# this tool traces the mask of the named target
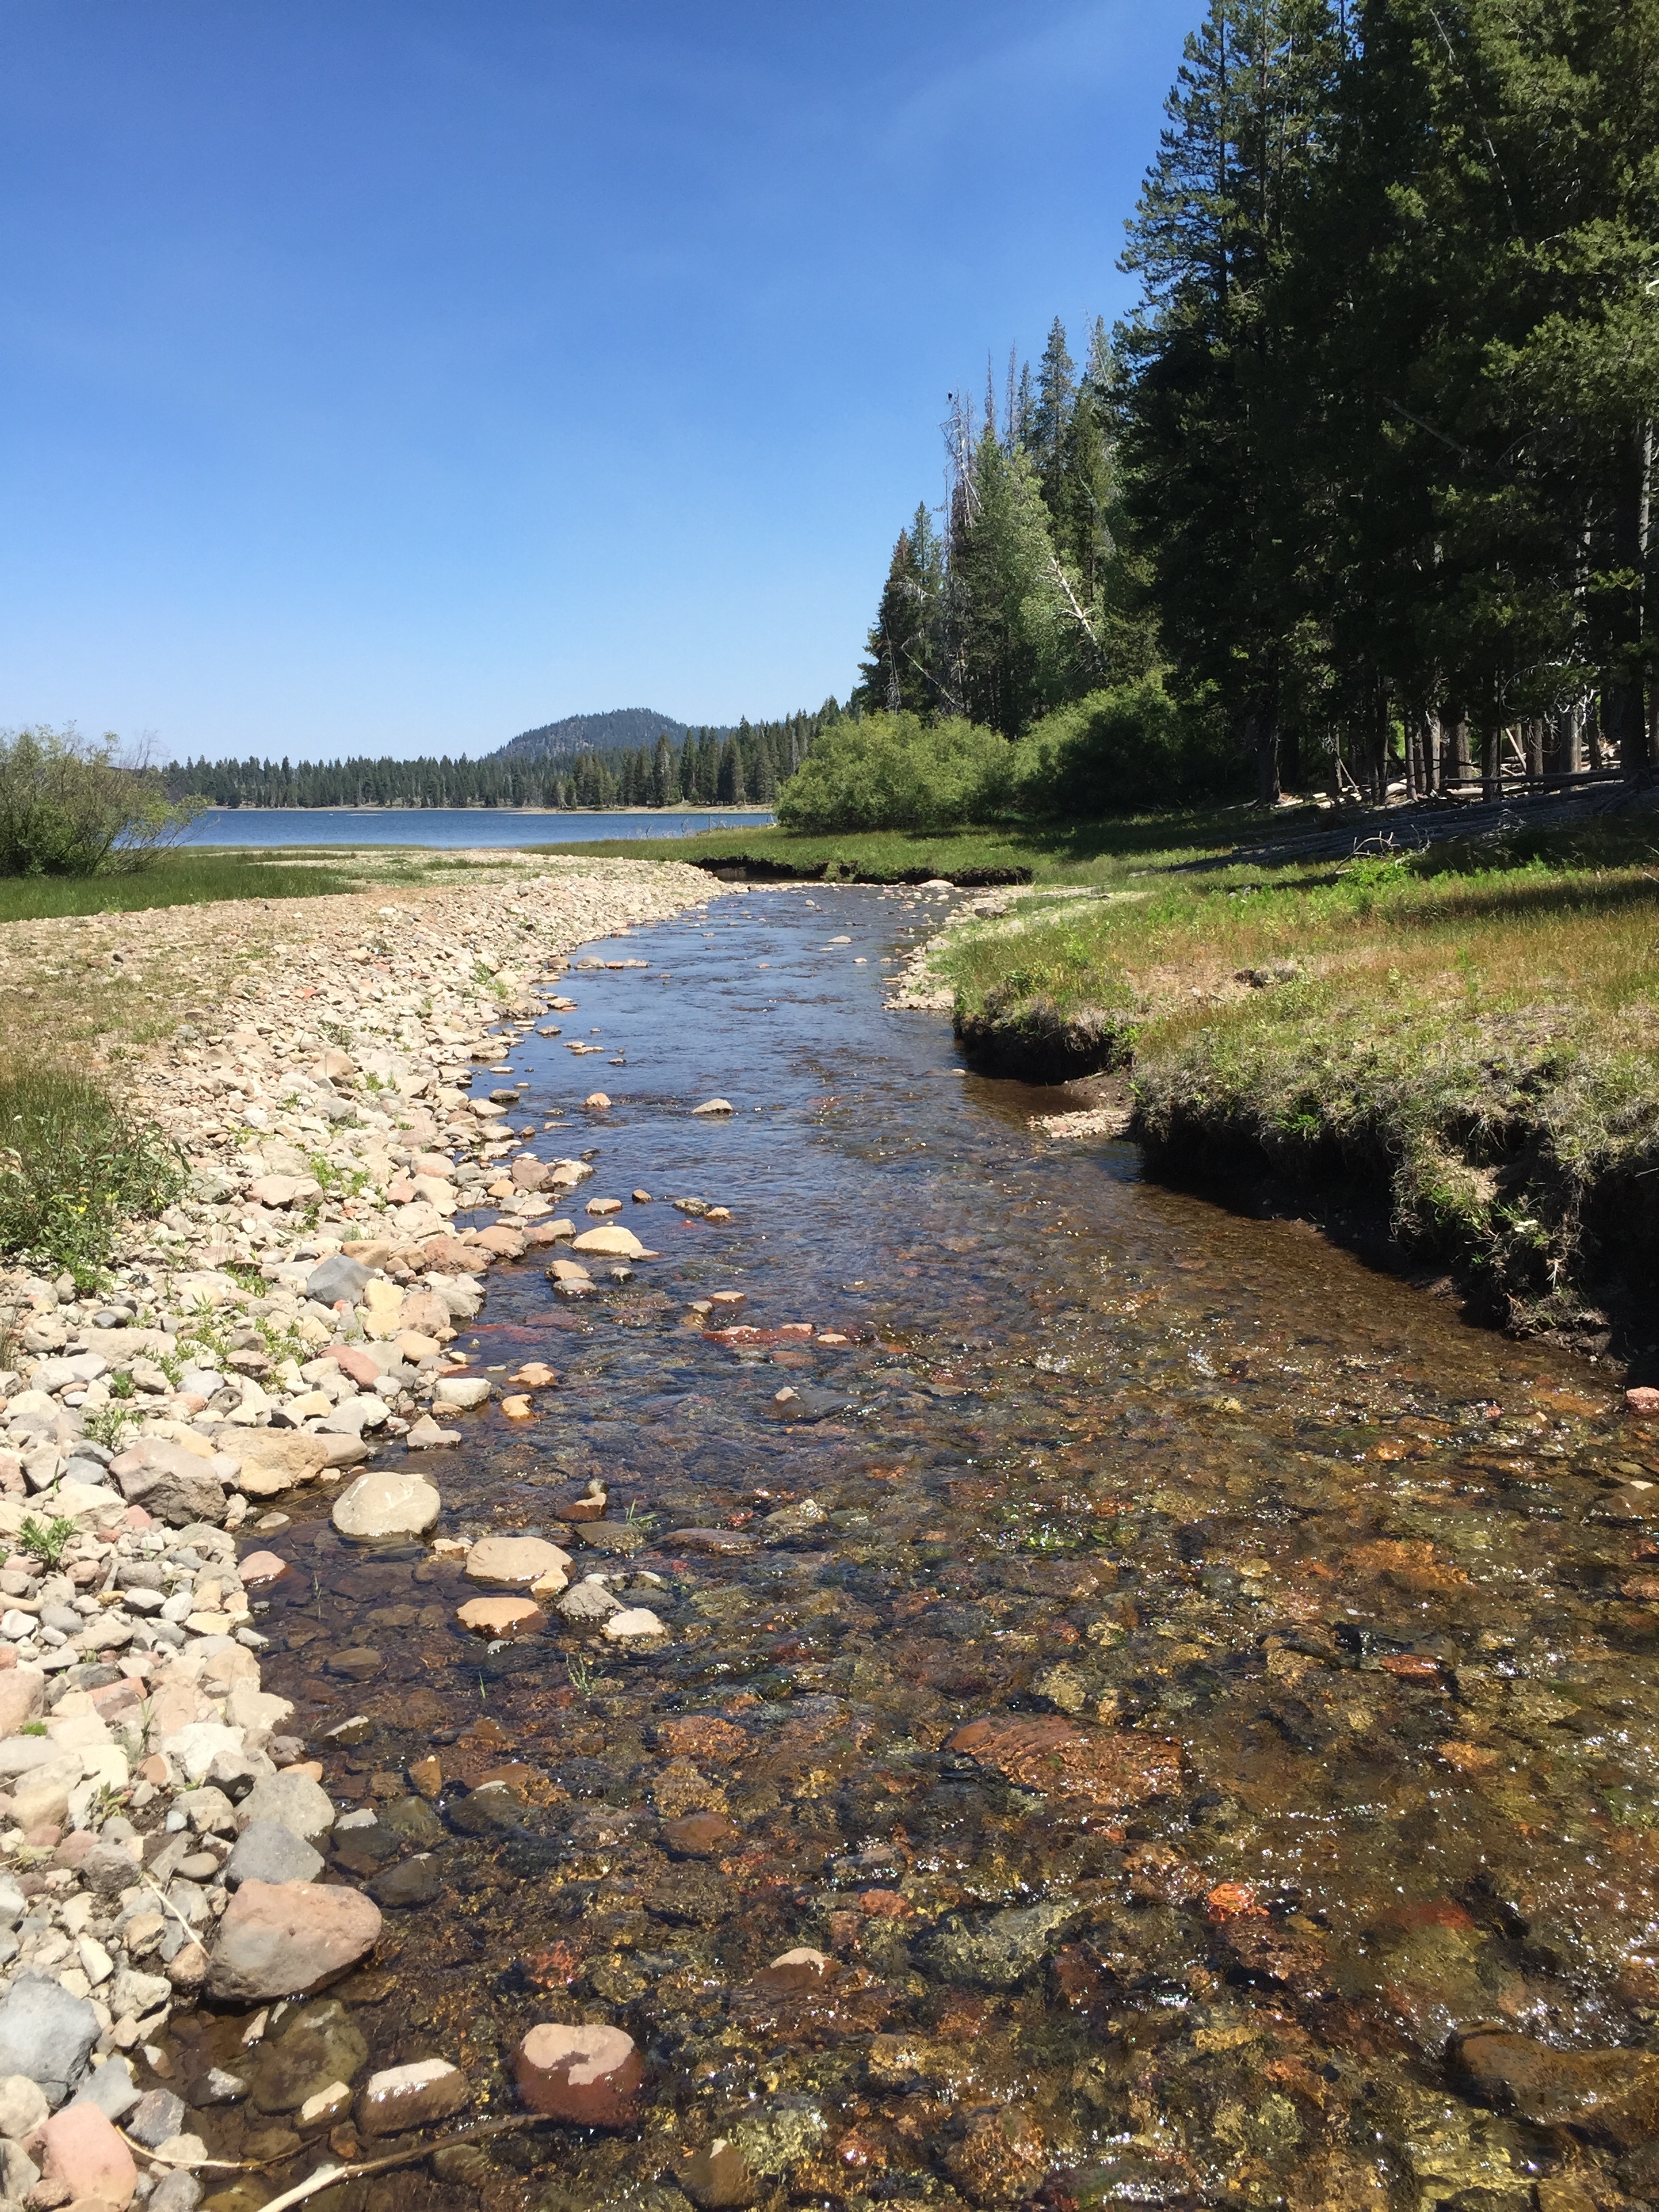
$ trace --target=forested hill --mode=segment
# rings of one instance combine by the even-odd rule
[[[609,731],[635,720],[652,725],[647,741],[539,753],[525,746],[529,732],[488,757],[355,758],[325,763],[201,758],[169,765],[161,771],[171,795],[201,794],[216,805],[295,807],[381,805],[600,808],[618,805],[769,804],[841,708],[832,698],[819,709],[771,722],[692,729],[640,709],[568,720],[549,728],[562,732],[580,722]]]
[[[690,727],[669,715],[639,707],[594,714],[569,715],[554,722],[520,732],[489,757],[542,759],[573,755],[588,750],[613,751],[653,745],[665,733],[677,746],[683,743]],[[732,732],[730,726],[721,726],[714,733],[722,738]]]

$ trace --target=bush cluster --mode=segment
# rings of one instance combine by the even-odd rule
[[[929,721],[914,712],[879,713],[843,720],[828,728],[780,795],[777,817],[785,830],[802,833],[890,830],[930,833],[1016,817],[1039,820],[1097,817],[1142,805],[1237,789],[1245,773],[1217,724],[1172,701],[1156,675],[1116,689],[1097,690],[1048,714],[1016,740],[959,718]]]
[[[85,877],[144,866],[192,820],[204,802],[168,798],[158,773],[121,758],[115,736],[88,741],[74,731],[40,727],[0,733],[0,877]]]

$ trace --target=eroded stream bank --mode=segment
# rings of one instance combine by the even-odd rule
[[[940,911],[927,894],[814,890],[742,896],[626,940],[648,969],[575,974],[562,1036],[516,1048],[528,1106],[574,1108],[600,1075],[616,1103],[592,1127],[592,1182],[659,1257],[563,1298],[531,1261],[498,1270],[465,1347],[495,1379],[542,1359],[561,1376],[526,1424],[489,1407],[442,1458],[443,1537],[540,1533],[666,1622],[664,1639],[626,1650],[562,1618],[490,1650],[455,1625],[462,1571],[429,1547],[355,1548],[303,1505],[275,1543],[293,1567],[270,1591],[264,1680],[289,1698],[337,1802],[376,1814],[333,1833],[334,1864],[388,1899],[372,1966],[335,1989],[354,2032],[317,2063],[338,2073],[441,2056],[466,2069],[477,2112],[514,2109],[511,2053],[536,2021],[608,2022],[634,2037],[649,2069],[636,2122],[614,2131],[538,2130],[342,2191],[353,2206],[799,2203],[1455,2205],[1457,2212],[1572,2212],[1659,2195],[1659,1781],[1653,1754],[1659,1546],[1648,1534],[1658,1456],[1587,1367],[1488,1334],[1291,1225],[1247,1222],[1139,1181],[1132,1151],[1046,1148],[1027,1128],[1038,1095],[962,1076],[940,1018],[881,1012],[877,976]],[[175,2078],[246,2069],[244,2012],[207,2007],[175,2024]],[[217,2154],[240,2156],[273,2118],[235,2101],[193,2116]],[[308,2172],[319,2141],[234,2192],[252,2204]],[[595,1479],[610,1493],[603,1520],[561,1520]],[[688,1117],[692,1091],[731,1100],[730,1120]],[[730,1207],[725,1224],[675,1210],[682,1196]]]

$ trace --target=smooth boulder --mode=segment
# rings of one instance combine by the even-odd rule
[[[331,1518],[339,1534],[365,1540],[378,1540],[422,1534],[438,1518],[442,1504],[437,1490],[417,1474],[388,1468],[375,1468],[355,1480],[335,1502]]]
[[[349,1970],[372,1950],[382,1927],[381,1913],[371,1899],[354,1889],[298,1881],[272,1884],[250,1880],[238,1888],[220,1923],[210,1955],[207,1987],[210,1995],[223,2000],[252,2003],[317,1991]]]

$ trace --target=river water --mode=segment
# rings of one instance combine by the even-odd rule
[[[1659,2014],[1659,1781],[1653,1754],[1659,1588],[1645,1502],[1659,1460],[1598,1374],[1549,1349],[1510,1343],[1297,1226],[1250,1219],[1142,1180],[1132,1147],[1044,1142],[1029,1120],[1055,1097],[963,1075],[942,1018],[882,1011],[880,978],[948,905],[938,894],[817,888],[750,893],[592,951],[647,967],[572,973],[562,1039],[528,1038],[511,1056],[530,1106],[581,1126],[545,1148],[593,1150],[593,1182],[659,1256],[569,1302],[529,1262],[494,1273],[483,1321],[459,1340],[495,1381],[531,1358],[559,1372],[529,1425],[488,1411],[438,1462],[448,1530],[550,1534],[669,1625],[659,1645],[627,1650],[561,1624],[488,1650],[453,1622],[468,1585],[421,1547],[368,1553],[304,1519],[275,1540],[297,1569],[275,1587],[266,1683],[295,1699],[310,1743],[354,1714],[360,1741],[325,1753],[330,1788],[387,1816],[336,1840],[342,1869],[368,1881],[428,1850],[367,1973],[340,1990],[378,2065],[442,2055],[473,2074],[480,2110],[512,2111],[511,2048],[537,2020],[611,2021],[634,2035],[651,2069],[639,2124],[613,2134],[544,2128],[349,2189],[351,2205],[657,2206],[702,2203],[1452,2206],[1459,2212],[1583,2212],[1646,2191],[1612,2162],[1658,2122],[1569,2130],[1558,2106],[1478,2094],[1455,2038],[1485,2027],[1576,2051],[1644,2045]],[[186,2069],[234,2060],[243,2020],[200,2015]],[[444,1779],[435,1814],[410,1799],[407,1769],[435,1751]],[[268,2119],[219,2107],[215,2148],[234,2155]],[[557,1518],[594,1477],[610,1490],[603,1522]],[[746,1341],[690,1304],[733,1291]],[[308,2154],[236,2197],[251,2203],[310,2170]],[[674,1211],[683,1195],[729,1206],[726,1224]],[[716,1092],[737,1109],[717,1121],[686,1110]],[[583,1115],[596,1071],[614,1106]],[[807,1946],[828,1967],[772,1967]]]

